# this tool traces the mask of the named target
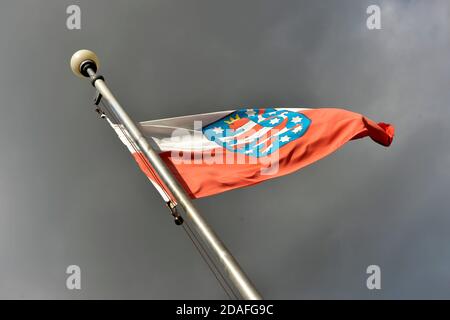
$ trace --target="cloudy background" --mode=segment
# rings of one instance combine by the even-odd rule
[[[74,77],[67,66],[71,54],[82,47],[96,50],[112,90],[135,120],[146,120],[248,106],[340,106],[395,125],[397,136],[391,148],[383,148],[368,139],[350,143],[330,156],[294,174],[251,187],[195,201],[201,211],[233,253],[266,299],[354,298],[450,298],[450,6],[448,1],[201,1],[134,0],[124,1],[14,0],[0,3],[0,298],[80,298],[213,299],[226,297],[184,233],[173,224],[163,203],[108,126],[95,115],[90,104],[93,91],[89,84]],[[67,265],[78,264],[82,271],[82,291],[68,291],[65,286]],[[69,32],[66,27],[66,7],[71,4],[81,5],[82,30]],[[382,290],[369,291],[366,287],[366,268],[373,263],[382,267]],[[373,3],[381,6],[382,30],[369,31],[366,27],[366,8]]]

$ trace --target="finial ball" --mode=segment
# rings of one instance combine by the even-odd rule
[[[93,52],[92,51],[83,49],[76,52],[73,55],[70,62],[71,69],[75,75],[79,76],[80,77],[84,77],[84,76],[81,72],[80,68],[82,63],[88,60],[89,60],[93,61],[96,65],[98,69],[99,67],[99,61],[97,55]]]

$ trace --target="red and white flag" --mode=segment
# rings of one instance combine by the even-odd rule
[[[140,123],[143,132],[182,186],[193,199],[213,195],[229,190],[259,183],[265,180],[291,173],[328,155],[349,141],[369,136],[374,141],[384,146],[390,146],[394,136],[394,126],[384,123],[377,123],[359,114],[347,110],[331,108],[314,109],[298,108],[265,108],[264,109],[252,108],[194,115],[149,121]],[[128,148],[141,168],[158,190],[166,201],[172,198],[169,192],[136,146],[132,144],[125,131],[118,125],[111,124]]]

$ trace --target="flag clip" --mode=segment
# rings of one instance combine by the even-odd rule
[[[184,221],[184,220],[179,213],[177,209],[177,205],[172,202],[173,201],[170,201],[166,202],[166,204],[169,208],[173,217],[174,217],[174,221],[176,225],[182,225]]]
[[[100,103],[103,97],[101,93],[98,91],[97,90],[93,100],[94,104],[96,107],[95,111],[99,114],[102,119],[107,117],[105,113],[99,106]]]
[[[96,91],[96,93],[93,100],[94,100],[94,104],[98,106],[100,103],[103,96],[102,95],[99,91]]]

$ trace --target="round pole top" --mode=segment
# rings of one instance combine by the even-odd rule
[[[74,53],[70,61],[70,66],[72,71],[76,76],[81,77],[85,77],[85,75],[83,75],[81,71],[81,67],[84,62],[89,61],[95,64],[98,69],[99,67],[99,61],[97,56],[94,52],[89,50],[84,49],[78,51]]]

